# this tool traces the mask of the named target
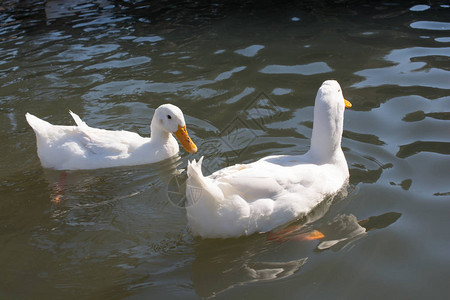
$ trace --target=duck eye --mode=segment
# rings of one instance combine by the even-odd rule
[[[172,118],[171,115],[167,115],[167,118],[170,119]]]

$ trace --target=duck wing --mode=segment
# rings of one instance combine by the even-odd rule
[[[91,154],[114,156],[132,152],[143,143],[144,138],[136,133],[125,131],[112,131],[94,128],[89,127],[79,116],[71,111],[69,112],[77,125],[77,130],[79,134],[76,138],[82,147],[86,148]]]
[[[260,164],[255,163],[251,164],[240,164],[229,167],[212,174],[210,177],[224,193],[225,198],[230,195],[238,195],[248,202],[251,202],[263,198],[274,198],[283,191],[283,187],[279,179],[274,175],[272,167],[277,167],[275,166],[263,166],[266,168],[261,168]]]
[[[99,162],[106,158],[110,161],[119,158],[127,158],[131,152],[148,140],[135,133],[126,131],[110,131],[102,129],[92,128],[85,123],[75,114],[71,112],[71,114],[78,126],[70,126],[54,125],[48,122],[28,113],[26,115],[26,119],[36,134],[38,151],[38,154],[44,167],[59,169],[67,169],[92,168],[92,162]]]
[[[102,129],[92,128],[87,126],[78,126],[75,134],[73,134],[73,141],[76,141],[79,145],[90,153],[95,155],[106,156],[126,155],[132,152],[143,143],[145,139],[136,133],[125,131],[111,131]],[[72,139],[69,135],[68,139]]]

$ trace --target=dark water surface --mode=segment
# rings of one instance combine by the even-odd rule
[[[450,293],[450,155],[450,3],[446,1],[319,1],[278,4],[266,1],[230,3],[85,0],[20,1],[3,1],[0,11],[0,299],[193,299],[215,296],[220,299],[446,299]],[[178,185],[184,175],[177,175],[189,160],[205,155],[205,174],[231,164],[250,162],[270,154],[302,154],[309,148],[314,98],[320,84],[327,79],[337,79],[354,108],[345,111],[343,146],[351,174],[349,188],[334,199],[328,199],[307,219],[291,224],[292,231],[281,239],[268,232],[234,240],[199,240],[190,235]],[[75,111],[92,127],[131,130],[147,136],[154,109],[165,102],[175,104],[184,111],[189,131],[200,150],[195,156],[182,151],[178,157],[154,165],[70,172],[65,175],[39,166],[34,133],[23,118],[27,111],[56,124],[73,124],[67,110]],[[315,229],[325,234],[325,238],[311,241],[304,237]]]

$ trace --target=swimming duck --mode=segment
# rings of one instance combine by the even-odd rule
[[[69,111],[77,126],[67,126],[53,125],[29,113],[26,114],[26,119],[36,134],[37,146],[37,152],[43,167],[61,170],[90,169],[147,164],[160,161],[176,155],[179,151],[179,146],[172,133],[176,136],[185,150],[191,153],[195,153],[197,148],[188,135],[184,118],[182,111],[176,106],[169,104],[163,104],[156,109],[151,123],[151,138],[143,137],[136,133],[127,131],[113,131],[89,127],[78,115]]]
[[[315,100],[313,129],[310,150],[303,155],[279,155],[269,156],[248,164],[239,164],[219,170],[207,177],[203,176],[201,168],[203,157],[197,162],[195,160],[188,164],[187,172],[186,193],[187,203],[186,207],[189,226],[194,235],[206,238],[226,238],[244,236],[259,232],[266,232],[306,215],[326,197],[337,193],[348,181],[349,173],[348,166],[341,145],[345,107],[351,107],[351,103],[344,99],[341,88],[337,81],[327,80],[320,86]]]

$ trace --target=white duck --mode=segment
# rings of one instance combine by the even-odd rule
[[[70,112],[77,126],[65,126],[53,125],[30,114],[26,113],[26,119],[36,134],[38,156],[43,167],[61,170],[88,169],[136,165],[154,163],[176,155],[180,150],[177,142],[171,133],[175,135],[186,150],[191,153],[195,153],[197,148],[188,135],[183,114],[179,108],[170,104],[165,104],[158,107],[155,112],[151,124],[151,138],[145,138],[136,133],[125,131],[112,131],[90,127],[74,113]]]
[[[339,191],[348,180],[349,174],[347,163],[341,147],[341,141],[343,130],[344,107],[351,107],[351,103],[344,99],[340,86],[335,80],[328,80],[323,83],[316,96],[314,111],[314,122],[310,149],[305,155],[279,155],[266,157],[250,164],[239,164],[222,169],[207,177],[203,176],[201,166],[203,157],[197,162],[188,163],[188,177],[186,186],[187,206],[186,204],[188,222],[193,234],[205,238],[222,238],[237,237],[258,232],[265,232],[306,215],[326,197]]]

